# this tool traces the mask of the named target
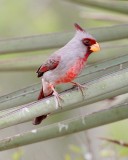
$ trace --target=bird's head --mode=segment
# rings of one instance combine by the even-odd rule
[[[93,52],[96,52],[100,50],[100,47],[96,40],[93,36],[88,33],[77,24],[76,23],[74,24],[76,31],[76,36],[78,40],[82,43],[82,46],[85,46],[89,55]]]

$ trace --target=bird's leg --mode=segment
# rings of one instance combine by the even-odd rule
[[[84,90],[86,87],[85,86],[80,84],[76,82],[74,82],[72,81],[71,83],[78,87],[78,88],[81,92],[84,99],[85,98],[84,94]]]
[[[56,99],[56,104],[57,102],[56,107],[56,108],[61,107],[62,109],[61,101],[64,101],[55,89],[53,85],[50,85],[50,86],[53,91],[53,95],[54,95]]]

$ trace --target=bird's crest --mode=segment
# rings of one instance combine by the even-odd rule
[[[76,23],[74,25],[76,29],[76,31],[80,31],[85,32],[85,31],[81,26]]]
[[[76,33],[75,38],[79,39],[77,40],[83,40],[81,39],[88,38],[95,39],[92,35],[85,31],[81,26],[76,23],[74,25],[76,29]]]

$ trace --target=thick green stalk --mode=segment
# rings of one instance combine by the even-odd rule
[[[0,53],[8,53],[21,52],[38,50],[54,48],[57,48],[64,45],[65,44],[73,37],[74,33],[72,32],[67,32],[65,33],[54,33],[50,34],[33,36],[27,37],[12,38],[3,40],[0,41]],[[87,31],[93,35],[98,41],[102,42],[107,41],[120,39],[127,38],[128,36],[128,24],[122,24],[124,25],[119,25],[108,27],[103,27],[92,29],[88,29]]]
[[[124,56],[111,60],[96,64],[85,68],[85,69],[82,73],[76,80],[77,82],[82,83],[86,83],[94,79],[100,78],[101,77],[107,74],[109,74],[125,68],[128,66],[128,55],[127,55],[125,56]],[[41,84],[35,84],[31,86],[18,91],[12,93],[4,96],[0,97],[0,110],[6,109],[14,107],[28,103],[33,102],[31,101],[36,101],[39,93],[40,87],[41,89]],[[65,84],[67,85],[63,85],[57,86],[58,91],[62,92],[63,91],[71,88],[73,86]]]
[[[18,134],[14,136],[6,138],[0,141],[0,151],[1,151],[18,147],[42,141],[48,140],[50,139],[59,137],[74,133],[89,129],[103,125],[108,124],[113,122],[122,120],[128,118],[128,101],[126,101],[116,106],[96,112],[93,113],[88,115],[82,115],[78,117],[66,120],[62,122],[57,123],[44,127],[37,129],[32,130],[24,133]]]
[[[47,55],[42,53],[37,56],[36,54],[32,55],[28,55],[24,58],[25,57],[20,57],[16,56],[9,58],[8,63],[6,59],[1,57],[0,62],[0,72],[17,71],[15,72],[19,71],[23,72],[30,71],[35,71],[39,66],[39,64],[43,63],[47,58],[49,55],[48,53]],[[87,65],[88,64],[101,62],[99,61],[105,61],[107,59],[111,59],[116,58],[120,56],[127,55],[128,49],[128,45],[121,45],[119,46],[117,42],[117,45],[104,47],[103,45],[103,48],[101,43],[100,47],[101,45],[101,50],[98,55],[96,52],[96,54],[94,53],[89,57]],[[52,50],[51,53],[53,52]],[[14,62],[15,60],[15,64]],[[50,51],[49,52],[50,54]]]
[[[114,11],[116,12],[128,14],[128,3],[123,1],[111,0],[111,1],[95,0],[67,0],[74,3],[81,4],[82,6],[84,5],[92,7],[96,7],[101,9],[105,9],[110,11]]]
[[[83,90],[86,94],[84,98],[83,100],[83,98],[80,91],[75,89],[67,91],[66,91],[60,95],[64,101],[65,102],[61,102],[63,109],[63,111],[72,109],[76,108],[92,103],[108,98],[109,98],[126,93],[127,93],[128,89],[128,69],[125,69],[114,73],[92,81],[86,84],[87,90],[86,88]],[[21,123],[26,122],[34,118],[34,117],[49,113],[53,113],[62,109],[58,108],[57,108],[54,97],[52,96],[39,101],[32,104],[26,105],[21,108],[6,114],[2,115],[0,118],[0,129],[4,128]]]

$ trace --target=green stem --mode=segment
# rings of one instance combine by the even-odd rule
[[[25,57],[25,60],[23,54],[21,58],[13,57],[9,58],[8,63],[6,59],[1,57],[0,62],[0,72],[7,72],[11,71],[20,72],[20,71],[22,72],[31,71],[35,72],[35,71],[39,66],[42,62],[41,60],[45,61],[45,60],[49,55],[46,56],[46,54],[41,54],[37,56],[36,54],[32,55],[29,55]],[[94,53],[89,57],[87,65],[88,64],[101,62],[99,61],[105,61],[107,59],[111,59],[116,58],[120,56],[127,55],[128,47],[128,45],[120,45],[119,47],[118,43],[116,46],[112,46],[102,47],[102,43],[101,46],[101,51],[97,54]],[[51,54],[53,52],[52,50]],[[29,64],[28,62],[29,60]]]
[[[82,83],[86,83],[94,79],[96,79],[108,74],[115,72],[122,69],[127,68],[128,64],[128,55],[120,57],[119,57],[115,59],[110,60],[103,62],[98,63],[94,65],[85,68],[85,69],[82,73],[76,80],[78,82],[82,84]],[[32,101],[36,101],[39,93],[40,87],[41,89],[41,84],[35,84],[33,85],[28,87],[12,93],[4,96],[0,97],[0,110],[6,109],[19,106],[20,105],[21,105],[32,102]],[[60,92],[65,91],[63,90],[71,89],[72,86],[67,84],[65,85],[63,85],[57,86],[57,90]]]
[[[46,49],[57,48],[62,46],[65,44],[73,37],[74,33],[72,32],[67,32],[65,33],[57,33],[42,35],[33,36],[27,37],[13,38],[2,40],[0,42],[0,53],[8,53],[21,52],[39,50]],[[127,38],[128,36],[128,24],[124,24],[122,25],[117,25],[109,27],[103,27],[92,29],[88,29],[87,31],[93,35],[98,41],[102,42],[107,41],[120,39]]]
[[[42,141],[48,140],[50,139],[59,137],[74,133],[89,129],[114,122],[122,120],[128,118],[128,100],[127,102],[119,104],[119,105],[93,113],[88,115],[84,115],[74,118],[66,120],[62,122],[57,123],[36,129],[10,137],[4,139],[0,141],[0,151],[1,151],[18,147]]]
[[[128,14],[128,3],[123,1],[118,1],[114,0],[116,1],[112,0],[110,1],[96,0],[68,0],[68,1],[79,4],[83,6],[83,5],[87,6],[94,7],[102,9],[105,9],[109,11],[114,11],[120,13]]]
[[[67,91],[66,91],[60,95],[64,101],[62,104],[63,110],[59,109],[61,108],[56,108],[56,105],[54,97],[48,97],[40,101],[36,102],[32,104],[26,105],[21,108],[6,114],[2,115],[0,118],[0,129],[4,128],[21,123],[26,122],[34,118],[35,117],[40,116],[44,114],[53,113],[57,111],[62,111],[69,110],[83,106],[89,104],[105,99],[117,96],[128,92],[128,69],[125,69],[114,73],[92,81],[86,84],[87,90],[85,87],[84,91],[86,94],[84,100],[83,98],[80,91],[75,89]]]

